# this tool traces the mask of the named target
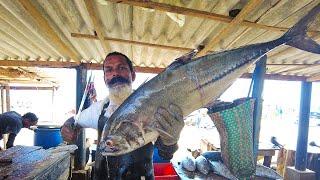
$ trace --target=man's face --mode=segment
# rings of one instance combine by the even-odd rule
[[[127,62],[123,56],[119,55],[114,55],[107,57],[107,58],[104,62],[104,79],[106,84],[108,88],[113,88],[124,85],[131,85],[132,81],[134,81],[135,77],[135,73],[131,71]]]
[[[24,119],[24,124],[23,122],[24,128],[30,128],[30,126],[34,126],[37,125],[37,121],[33,122],[28,119]]]

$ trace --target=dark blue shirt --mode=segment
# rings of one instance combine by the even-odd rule
[[[2,135],[5,134],[9,134],[9,138],[6,146],[9,148],[13,146],[13,143],[17,134],[18,134],[23,126],[22,121],[22,116],[18,113],[14,111],[10,111],[2,114],[0,114],[0,139],[2,139]]]

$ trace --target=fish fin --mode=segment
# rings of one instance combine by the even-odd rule
[[[169,70],[173,70],[185,64],[183,61],[183,60],[178,59],[176,60],[170,64],[167,68]]]
[[[285,33],[283,37],[287,40],[287,45],[312,53],[320,54],[320,45],[316,42],[307,36],[307,33],[308,27],[313,21],[316,18],[320,11],[320,3],[313,8],[313,9],[309,11],[309,13],[300,20],[299,20],[297,24],[295,25]]]
[[[181,56],[176,59],[169,65],[167,69],[172,70],[177,68],[181,66],[182,65],[186,64],[190,61],[191,61],[192,58],[197,54],[199,50],[198,49],[194,49],[189,52]]]
[[[161,129],[154,126],[146,126],[145,129],[150,130],[154,130],[159,132],[159,134],[164,134],[172,138],[174,138],[172,135]]]

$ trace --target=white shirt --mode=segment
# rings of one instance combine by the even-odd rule
[[[101,113],[103,109],[103,107],[109,100],[110,99],[106,98],[102,100],[94,103],[86,109],[82,111],[79,115],[78,119],[76,121],[77,124],[84,128],[89,128],[98,129],[98,121]],[[105,115],[106,117],[106,114]]]

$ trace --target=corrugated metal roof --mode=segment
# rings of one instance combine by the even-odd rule
[[[9,0],[0,0],[0,64],[8,60],[33,62],[36,66],[38,62],[56,62],[61,63],[68,62],[101,63],[108,52],[118,51],[128,55],[137,67],[165,68],[176,58],[191,49],[202,45],[206,45],[225,28],[232,19],[229,15],[230,10],[243,8],[248,2],[244,0],[230,0],[226,1],[212,0],[167,0],[151,1],[162,7],[171,8],[171,11],[181,12],[180,14],[170,13],[161,10],[139,7],[140,1],[134,0],[118,3],[102,0]],[[319,4],[319,0],[270,0],[259,3],[245,18],[246,22],[257,25],[247,26],[236,26],[229,30],[228,35],[212,45],[211,52],[231,49],[245,45],[269,41],[281,36],[284,32],[283,28],[290,28],[312,8]],[[272,74],[314,77],[319,76],[320,66],[315,64],[320,64],[320,56],[292,48],[284,45],[268,54],[268,64],[267,73]],[[221,20],[211,20],[207,16],[191,15],[192,9],[213,15],[220,15]],[[320,31],[320,15],[312,25],[309,31]],[[310,34],[320,43],[320,32]],[[264,25],[279,28],[262,29],[257,26]],[[179,7],[191,9],[191,11],[179,11]],[[155,47],[150,44],[162,45],[167,47]],[[134,6],[123,3],[136,3]],[[109,40],[103,40],[103,38],[116,38]],[[90,36],[90,38],[84,38],[83,35]],[[145,46],[140,43],[147,43]]]

